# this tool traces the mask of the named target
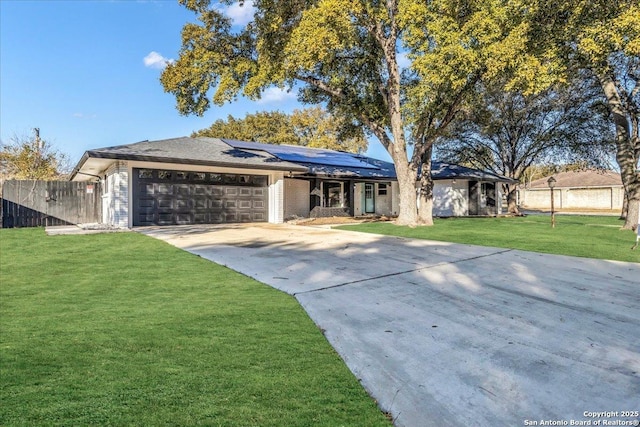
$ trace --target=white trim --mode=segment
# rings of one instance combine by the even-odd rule
[[[268,222],[277,224],[284,222],[284,175],[283,171],[278,173],[271,173],[269,180],[269,187],[268,192],[269,196]]]

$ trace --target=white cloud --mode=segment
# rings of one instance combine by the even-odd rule
[[[255,11],[252,0],[246,0],[241,7],[239,2],[235,2],[222,11],[223,13],[232,19],[234,25],[244,26],[252,20],[254,15]]]
[[[79,112],[77,112],[72,115],[74,118],[83,119],[93,119],[97,117],[97,115],[95,114],[87,114]]]
[[[259,104],[263,104],[277,102],[281,102],[286,101],[291,99],[295,99],[295,94],[286,90],[275,87],[270,87],[263,92],[261,98],[257,101]]]
[[[157,52],[153,51],[146,55],[143,59],[144,65],[149,68],[158,69],[164,69],[168,63],[172,63],[175,61],[172,59],[166,58]]]

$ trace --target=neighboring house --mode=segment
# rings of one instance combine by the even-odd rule
[[[280,223],[290,218],[303,217],[381,215],[398,215],[399,191],[393,164],[357,154],[295,146],[273,145],[214,138],[182,138],[148,141],[87,151],[72,172],[70,179],[74,181],[102,181],[103,223],[121,227],[205,223],[263,222]],[[501,213],[501,182],[512,182],[506,178],[489,173],[456,165],[434,162],[432,173],[434,181],[434,216],[494,215]]]
[[[554,209],[591,209],[614,210],[622,209],[624,197],[624,190],[620,174],[610,171],[587,170],[585,171],[562,172],[552,175],[556,181],[554,191]],[[519,199],[521,207],[533,209],[550,209],[550,190],[547,181],[550,177],[546,177],[533,181],[528,186],[521,186],[519,190]]]

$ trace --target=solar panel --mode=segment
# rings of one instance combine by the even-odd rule
[[[233,148],[264,151],[275,156],[281,160],[302,163],[307,163],[327,165],[368,169],[380,169],[376,166],[358,159],[354,154],[324,149],[313,149],[305,147],[301,147],[285,145],[275,145],[223,139],[222,140]]]

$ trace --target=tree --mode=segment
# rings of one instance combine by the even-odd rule
[[[274,144],[284,144],[297,145],[298,139],[290,122],[290,117],[282,112],[276,111],[274,112],[260,112],[253,114],[248,114],[242,119],[237,119],[230,115],[228,116],[226,121],[221,119],[217,120],[208,128],[194,132],[192,136],[199,136],[225,138],[247,141],[253,141]]]
[[[0,179],[4,180],[9,179],[38,180],[51,180],[60,179],[68,168],[68,157],[56,149],[48,142],[40,138],[39,129],[35,128],[34,138],[14,136],[9,144],[2,144],[0,150]]]
[[[325,105],[330,113],[348,123],[363,127],[381,142],[394,160],[399,185],[400,199],[398,224],[432,224],[433,184],[429,173],[418,173],[430,170],[433,143],[454,120],[479,81],[491,79],[510,69],[513,83],[526,84],[531,92],[548,84],[555,64],[541,61],[527,54],[527,10],[520,0],[431,0],[254,0],[254,19],[238,30],[211,0],[179,0],[198,15],[199,24],[189,23],[183,27],[180,58],[165,68],[160,78],[165,90],[176,97],[178,111],[182,114],[203,114],[213,103],[221,105],[241,95],[257,100],[267,87],[299,88],[299,100],[308,103]],[[404,55],[412,64],[404,70],[398,64]],[[418,196],[420,209],[416,205],[416,179],[420,177]],[[413,145],[412,155],[408,157],[408,145]]]
[[[366,150],[368,142],[362,129],[355,127],[332,115],[320,107],[314,107],[301,110],[296,110],[290,115],[277,111],[273,112],[260,112],[253,114],[247,114],[244,119],[237,119],[229,115],[226,121],[218,120],[208,128],[195,132],[192,136],[203,136],[234,139],[275,144],[299,145],[314,148],[324,148],[358,153]]]
[[[483,169],[521,181],[531,166],[536,164],[569,163],[581,162],[585,165],[600,167],[608,165],[610,154],[615,151],[614,138],[607,117],[605,102],[599,89],[587,80],[575,79],[572,85],[556,85],[538,94],[526,96],[519,90],[506,91],[503,84],[483,86],[476,101],[465,115],[436,146],[439,156],[445,160]],[[506,190],[509,212],[518,214],[517,201],[517,184],[508,184]]]
[[[312,148],[324,148],[344,151],[356,153],[362,153],[366,151],[368,145],[368,141],[362,128],[355,126],[351,123],[344,120],[344,118],[332,115],[322,108],[318,106],[294,111],[290,118],[293,129],[298,138],[298,144]]]
[[[531,28],[531,40],[536,39],[536,48],[541,56],[560,60],[566,75],[582,70],[590,73],[599,83],[602,93],[606,99],[611,119],[616,129],[616,159],[619,166],[625,191],[627,213],[624,229],[636,228],[640,205],[640,174],[638,167],[640,156],[639,122],[640,116],[640,5],[637,0],[595,0],[587,2],[579,0],[569,0],[559,3],[541,0],[532,0],[530,5],[534,11]],[[553,17],[548,16],[553,7]]]

